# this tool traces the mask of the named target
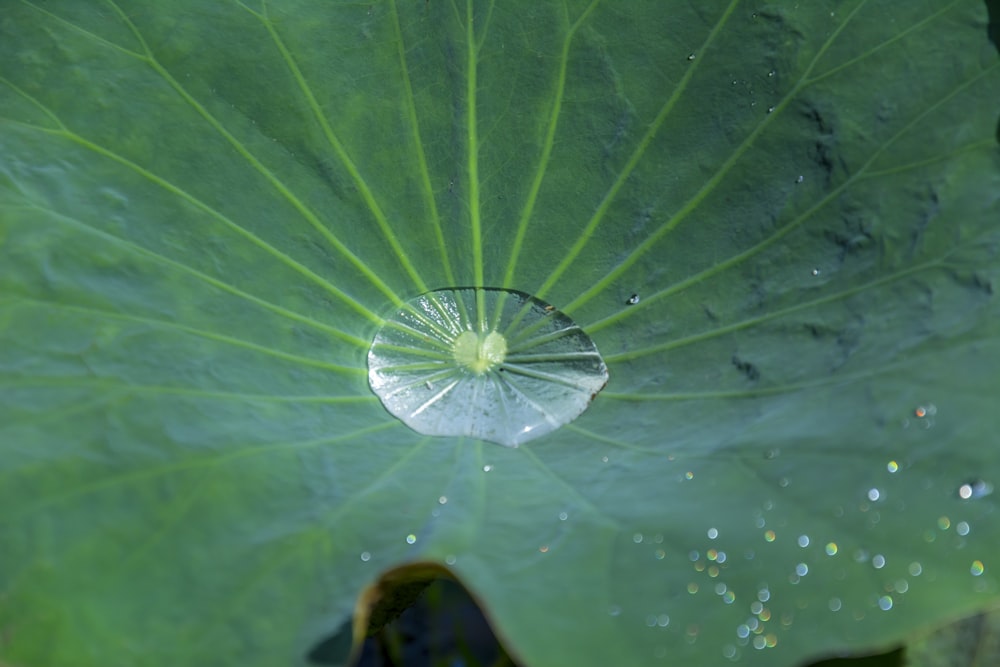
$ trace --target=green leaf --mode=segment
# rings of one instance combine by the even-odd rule
[[[302,665],[311,646],[350,617],[358,593],[386,569],[417,560],[445,564],[475,593],[511,652],[528,665],[721,664],[791,665],[810,655],[887,645],[922,627],[997,604],[1000,543],[998,414],[1000,157],[995,134],[1000,67],[981,1],[794,3],[380,1],[370,3],[35,0],[6,3],[0,24],[0,661],[15,665]],[[403,303],[431,290],[471,285],[522,291],[554,305],[584,329],[607,362],[610,384],[576,421],[516,449],[471,439],[421,436],[387,413],[367,385],[367,350],[377,330]]]

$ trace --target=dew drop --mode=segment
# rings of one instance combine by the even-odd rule
[[[368,354],[369,384],[386,409],[418,433],[436,436],[469,436],[513,447],[550,432],[580,416],[608,380],[607,368],[591,339],[571,319],[548,304],[523,293],[496,289],[463,288],[432,291],[410,300],[389,317],[374,338]]]
[[[893,460],[888,462],[887,467],[888,472],[893,473],[897,472],[899,469],[898,463]]]
[[[447,497],[445,496],[440,496],[438,500],[439,504],[443,505],[447,503]]]
[[[974,560],[970,569],[971,574],[974,576],[979,576],[983,574],[985,570],[984,564],[979,560]]]
[[[566,521],[568,518],[568,513],[564,511],[559,513],[558,517],[560,521]]]
[[[371,558],[371,554],[367,551],[363,551],[360,555],[360,560],[364,562],[368,562]]]
[[[884,556],[880,554],[876,554],[872,559],[872,564],[875,569],[881,569],[886,565],[886,560]]]
[[[415,543],[417,539],[416,535],[412,534],[410,534],[406,536],[406,542],[411,545]]]
[[[719,533],[717,529],[713,527],[708,530],[707,533],[708,538],[713,540],[717,538]]]
[[[968,523],[963,521],[956,524],[956,531],[958,535],[962,536],[966,536],[970,531],[970,527]]]
[[[958,490],[958,497],[964,500],[972,500],[981,498],[990,495],[993,490],[993,486],[982,479],[974,479],[963,483]]]
[[[803,563],[800,563],[796,566],[795,571],[798,576],[802,577],[807,575],[809,570],[807,564]]]
[[[626,301],[626,305],[635,305],[640,302],[640,298],[638,294],[633,293]]]
[[[799,547],[804,548],[809,546],[810,542],[810,538],[806,535],[799,535],[797,542]]]
[[[868,491],[867,496],[870,501],[874,502],[879,500],[881,495],[880,491],[876,488],[872,488]]]
[[[892,597],[888,595],[885,595],[879,598],[878,604],[881,610],[886,611],[892,609],[893,605],[893,601]]]
[[[800,175],[797,177],[795,182],[798,184],[800,184],[804,182],[804,175]]]
[[[838,552],[838,545],[834,542],[829,542],[825,547],[825,551],[828,556],[835,556]]]
[[[695,60],[696,56],[696,54],[694,53],[692,53],[687,56],[687,60],[690,61],[691,61]]]
[[[839,611],[842,607],[842,603],[840,599],[835,597],[830,599],[828,603],[828,607],[831,611],[835,612]]]

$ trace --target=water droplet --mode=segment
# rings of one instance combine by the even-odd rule
[[[692,582],[687,585],[687,590],[689,594],[695,594],[698,592],[699,588],[698,584],[694,582]]]
[[[698,551],[694,550],[693,550],[689,552],[688,556],[690,561],[692,562],[696,562],[698,561],[700,556]]]
[[[950,519],[946,516],[941,516],[937,521],[937,525],[940,530],[945,531],[949,529],[951,525]]]
[[[820,275],[821,271],[817,268],[813,268],[811,272],[811,273],[814,277]]]
[[[665,614],[661,614],[657,616],[657,625],[660,627],[666,627],[669,625],[670,621],[669,615]]]
[[[974,560],[970,569],[971,574],[974,576],[979,576],[983,574],[985,570],[984,564],[979,560]]]
[[[798,576],[802,577],[807,575],[809,570],[808,565],[804,563],[800,563],[796,566],[795,571]]]
[[[875,569],[880,569],[884,567],[886,563],[886,560],[884,556],[880,554],[876,554],[872,559],[872,564]]]
[[[415,543],[417,539],[416,535],[412,534],[410,534],[406,536],[406,542],[411,545]]]
[[[717,529],[713,527],[708,530],[707,533],[708,538],[713,540],[717,538],[719,533]]]
[[[838,552],[838,545],[834,542],[829,542],[825,547],[825,551],[827,555],[832,556],[836,555]]]
[[[566,521],[568,518],[568,513],[564,511],[559,513],[558,517],[560,521]]]
[[[893,601],[892,597],[888,595],[885,595],[879,598],[878,604],[881,610],[886,611],[892,609],[893,605]]]
[[[440,496],[438,500],[439,504],[443,505],[447,503],[447,497],[445,496]]]
[[[874,502],[879,500],[881,495],[879,490],[876,488],[872,488],[868,491],[867,496],[870,501]]]
[[[635,533],[633,536],[633,542],[637,544],[638,544],[642,543],[643,539],[643,537],[642,533]]]
[[[769,601],[771,596],[770,592],[768,588],[763,588],[758,591],[757,596],[758,600],[763,603]]]
[[[739,638],[744,639],[748,638],[751,630],[747,624],[742,624],[737,626],[736,633]]]
[[[800,184],[804,182],[804,175],[800,175],[797,177],[795,182],[798,184]]]
[[[829,600],[828,605],[829,609],[834,612],[839,611],[842,607],[842,601],[838,598],[834,597]]]
[[[888,462],[887,467],[888,472],[893,473],[897,472],[899,469],[898,463],[893,460]]]
[[[612,605],[609,609],[609,615],[613,617],[618,617],[621,613],[621,607],[617,605]]]
[[[763,611],[764,607],[762,603],[757,601],[751,603],[750,608],[750,612],[755,615],[759,615]]]
[[[910,575],[916,577],[922,575],[922,565],[918,562],[912,562],[908,567],[908,571]]]
[[[654,553],[654,555],[655,559],[659,560],[663,560],[665,557],[665,550],[661,549],[656,549]]]
[[[371,554],[367,551],[363,551],[360,555],[360,559],[364,562],[368,562],[371,558]]]
[[[908,582],[904,579],[899,579],[892,585],[895,591],[900,594],[905,594],[908,590]]]
[[[966,500],[978,499],[991,494],[993,490],[993,486],[981,479],[974,479],[964,483],[959,487],[958,494],[959,498]]]
[[[776,70],[773,70],[772,68],[772,70],[768,72],[768,77],[774,77],[776,73]]]
[[[449,555],[446,555],[445,560],[446,564],[450,565],[454,565],[457,561],[457,557],[451,554],[447,554]]]
[[[963,521],[956,524],[956,531],[958,535],[962,536],[966,536],[970,532],[970,528],[968,522]]]
[[[557,429],[579,416],[608,381],[607,369],[593,342],[570,318],[541,301],[523,293],[505,290],[464,288],[439,290],[421,295],[403,305],[377,332],[368,354],[369,384],[386,409],[415,431],[430,436],[469,436],[513,447]]]
[[[638,294],[633,293],[626,301],[626,305],[635,305],[640,302],[640,298]]]
[[[692,53],[687,56],[687,60],[690,61],[691,61],[695,60],[696,56],[696,54],[694,53]]]
[[[493,466],[491,464],[487,464],[483,466],[483,471],[485,472],[489,472],[493,470]]]
[[[769,106],[767,110],[768,115],[769,114],[772,113],[775,109],[775,107],[773,106]]]
[[[771,530],[767,530],[764,534],[765,541],[769,542],[773,542],[776,538],[775,531]]]
[[[803,548],[808,547],[810,543],[810,538],[806,535],[800,535],[797,541],[798,545]]]

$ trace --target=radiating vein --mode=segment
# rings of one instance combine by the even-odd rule
[[[555,136],[565,94],[570,47],[577,32],[601,0],[593,0],[586,9],[568,29],[564,38],[560,55],[556,85],[547,125],[546,133],[543,140],[538,164],[518,221],[517,230],[512,244],[507,267],[503,280],[503,287],[510,290],[514,284],[514,275],[527,231],[555,143]],[[497,313],[493,318],[497,321],[502,302],[497,304]]]
[[[386,240],[390,245],[398,260],[420,292],[428,291],[427,286],[398,240],[367,182],[333,130],[312,89],[293,56],[275,28],[267,13],[267,2],[263,3],[264,13],[256,12],[240,2],[239,4],[260,20],[266,29],[305,98],[311,111],[321,127],[325,137],[351,178]],[[323,226],[333,243],[351,262],[367,268],[365,264],[352,253]]]
[[[583,327],[584,331],[591,334],[635,314],[658,300],[679,292],[712,276],[719,274],[761,252],[800,226],[826,205],[835,200],[856,182],[872,177],[868,170],[885,151],[927,117],[974,83],[1000,69],[1000,63],[996,63],[960,85],[916,116],[879,147],[860,168],[838,186],[830,191],[819,201],[768,237],[753,246],[675,284],[645,299],[636,306],[619,312]]]
[[[430,217],[441,258],[443,272],[448,285],[452,286],[457,284],[454,276],[438,210],[430,177],[430,173],[424,149],[417,115],[415,97],[412,88],[399,14],[396,0],[389,0],[392,14],[402,78],[407,117],[411,127],[414,146],[419,166],[418,172],[422,185],[422,191],[426,196]]]
[[[422,454],[430,438],[423,438],[414,446],[405,451],[389,466],[380,472],[373,480],[338,504],[323,512],[309,529],[292,535],[272,557],[252,574],[241,582],[240,592],[225,604],[218,605],[210,617],[199,619],[179,631],[179,636],[185,637],[184,645],[194,648],[207,638],[223,623],[232,617],[234,610],[245,608],[245,603],[258,585],[267,580],[267,576],[293,557],[300,554],[307,548],[313,546],[337,526],[339,521],[361,500],[369,496],[381,487],[385,480],[390,479],[412,460]]]
[[[346,375],[362,375],[366,373],[364,368],[350,367],[339,365],[308,357],[293,354],[238,338],[173,322],[79,305],[73,305],[18,296],[0,301],[0,306],[26,304],[40,308],[73,312],[84,316],[112,320],[128,321],[153,327],[159,329],[171,329],[235,347],[248,350],[298,364],[314,367]]]
[[[257,172],[261,174],[292,207],[365,278],[396,305],[402,305],[402,300],[378,275],[343,244],[293,192],[217,119],[181,85],[157,59],[136,26],[114,0],[106,0],[132,32],[141,44],[145,53],[143,60],[197,113],[241,155]]]
[[[283,441],[242,447],[202,456],[192,457],[157,466],[134,468],[121,474],[105,476],[77,487],[62,489],[60,493],[42,498],[32,505],[20,509],[16,512],[0,515],[0,525],[9,525],[23,519],[27,516],[51,506],[127,483],[156,478],[168,474],[190,470],[206,469],[250,456],[292,449],[301,449],[341,443],[360,437],[399,426],[400,422],[392,419],[378,424],[358,429],[349,433],[303,441]]]
[[[727,325],[689,336],[668,341],[658,345],[654,345],[635,350],[605,356],[605,362],[610,363],[631,360],[652,354],[699,342],[747,328],[771,320],[829,303],[845,299],[867,290],[876,288],[902,279],[908,276],[939,266],[942,260],[938,259],[908,268],[870,282],[832,294]]]
[[[477,55],[475,47],[473,0],[466,0],[466,40],[467,44],[466,71],[466,132],[469,190],[469,211],[472,236],[472,246],[474,270],[474,287],[479,288],[484,287],[484,274],[481,219],[480,188],[478,161],[479,153],[477,119]],[[486,330],[485,305],[477,290],[476,304],[477,308],[477,325],[480,330]]]
[[[358,347],[367,348],[369,343],[362,339],[346,333],[334,327],[250,294],[185,264],[158,253],[138,244],[101,230],[74,218],[35,203],[30,203],[23,208],[44,212],[53,219],[99,237],[106,242],[123,247],[136,254],[193,276],[199,280],[279,315],[330,334],[343,341]]]
[[[538,298],[543,298],[575,260],[592,237],[594,231],[601,222],[621,189],[645,153],[664,121],[673,109],[697,70],[701,59],[695,59],[687,69],[684,75],[649,126],[646,132],[598,206],[594,214],[578,235],[575,242],[546,280],[542,284],[535,293]],[[708,50],[736,8],[739,0],[732,0],[712,30],[699,50],[701,54]],[[568,313],[572,310],[568,307],[561,310]],[[584,297],[578,297],[574,304]],[[591,288],[585,295],[595,290]]]
[[[293,270],[302,275],[336,297],[356,312],[375,324],[381,325],[384,320],[328,281],[261,238],[180,187],[113,151],[91,141],[69,129],[43,104],[4,79],[0,79],[0,83],[7,85],[34,103],[59,125],[59,130],[17,122],[21,126],[27,127],[39,132],[66,139],[102,156],[118,163],[207,214],[260,249],[274,257]]]
[[[568,314],[580,307],[610,286],[618,277],[630,268],[666,234],[672,230],[702,203],[739,161],[760,135],[781,113],[791,102],[805,85],[810,74],[822,57],[866,1],[862,0],[832,34],[818,51],[801,76],[799,80],[774,108],[729,156],[697,192],[680,207],[678,211],[641,243],[616,267],[602,278],[594,283],[562,310]]]

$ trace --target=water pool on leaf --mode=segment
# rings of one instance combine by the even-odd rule
[[[389,318],[377,333],[368,352],[369,384],[387,410],[414,430],[425,435],[473,437],[513,447],[550,432],[578,417],[608,381],[608,370],[593,341],[570,318],[547,303],[521,292],[487,288],[456,288],[428,292],[409,301]]]

